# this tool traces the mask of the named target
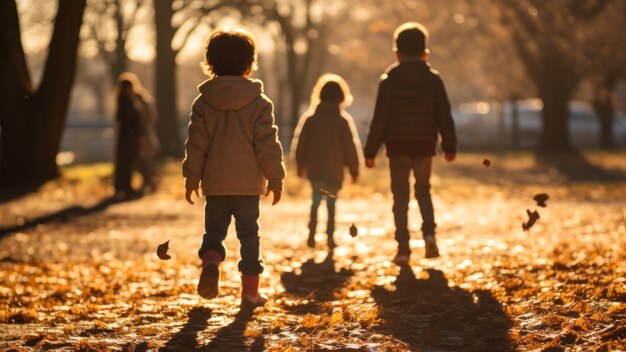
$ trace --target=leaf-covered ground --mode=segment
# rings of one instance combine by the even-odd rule
[[[327,251],[322,220],[316,250],[305,247],[309,189],[306,183],[290,178],[286,198],[273,208],[266,199],[261,209],[262,253],[266,264],[261,291],[272,299],[268,305],[250,312],[240,311],[240,278],[236,268],[239,247],[233,232],[228,239],[228,257],[223,264],[220,298],[204,301],[195,292],[200,269],[196,251],[201,241],[203,207],[186,205],[176,163],[166,163],[159,192],[122,203],[107,202],[110,166],[100,165],[67,169],[64,179],[47,184],[38,192],[0,204],[0,261],[0,349],[18,351],[44,350],[205,351],[312,351],[329,350],[352,351],[577,351],[626,351],[626,161],[626,154],[586,154],[592,166],[578,159],[551,160],[552,166],[527,154],[486,155],[492,166],[483,166],[483,155],[462,155],[452,166],[437,160],[432,181],[441,257],[434,260],[424,260],[417,203],[411,202],[412,254],[410,265],[400,267],[390,262],[395,249],[388,178],[383,159],[379,169],[364,171],[361,185],[346,187],[339,196],[336,238],[339,246],[332,254]],[[170,261],[161,261],[155,256],[157,245],[170,239]],[[522,223],[528,220],[526,209],[539,211],[540,219],[528,232],[522,231]],[[549,193],[548,208],[538,208],[532,198],[536,193]],[[360,229],[356,239],[347,233],[352,222]]]

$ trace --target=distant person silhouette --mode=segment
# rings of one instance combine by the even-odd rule
[[[307,243],[309,247],[314,247],[318,210],[321,200],[325,195],[328,214],[326,231],[328,248],[332,250],[336,246],[333,235],[335,230],[335,203],[338,192],[342,185],[345,169],[349,171],[353,183],[357,182],[359,174],[359,159],[361,159],[361,147],[356,128],[353,118],[344,110],[352,101],[348,85],[339,75],[327,74],[319,78],[312,92],[310,105],[308,110],[300,119],[294,134],[294,139],[292,143],[299,176],[310,181],[312,189],[312,203],[310,212],[309,233]]]
[[[117,129],[116,161],[114,183],[117,197],[123,198],[135,193],[131,185],[132,174],[135,169],[141,173],[143,180],[141,191],[154,191],[156,186],[153,160],[160,147],[154,125],[157,118],[153,108],[152,98],[143,88],[137,76],[130,72],[126,72],[119,76],[118,106],[116,115]]]
[[[394,34],[394,49],[398,62],[388,68],[381,78],[374,114],[364,151],[366,166],[370,168],[375,166],[375,158],[382,144],[385,144],[391,172],[391,188],[394,200],[393,209],[396,230],[395,237],[398,244],[398,252],[393,261],[399,264],[407,263],[410,258],[408,219],[408,207],[410,195],[410,173],[413,172],[415,179],[415,193],[423,220],[422,231],[425,244],[425,254],[427,258],[438,257],[439,253],[435,238],[435,227],[434,212],[430,192],[430,181],[432,158],[435,152],[439,133],[442,138],[442,146],[446,160],[451,161],[455,160],[457,140],[449,102],[443,82],[438,72],[428,65],[429,52],[427,48],[428,31],[420,24],[411,21],[397,28]]]
[[[187,201],[193,205],[192,195],[200,188],[206,197],[205,210],[205,231],[202,244],[198,254],[202,261],[202,270],[198,285],[199,296],[210,299],[218,296],[220,272],[219,266],[226,256],[225,240],[232,217],[234,217],[241,258],[238,265],[242,280],[241,308],[252,308],[264,305],[268,299],[259,293],[259,276],[264,270],[264,263],[260,255],[259,221],[259,195],[273,193],[273,206],[280,201],[285,173],[282,147],[278,139],[278,129],[275,124],[272,101],[263,93],[262,81],[248,78],[256,66],[256,45],[253,35],[245,28],[235,27],[215,30],[211,35],[205,47],[205,66],[209,79],[198,86],[200,94],[193,102],[185,148],[186,153],[183,165]]]

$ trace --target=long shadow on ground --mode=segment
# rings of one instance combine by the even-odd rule
[[[481,164],[471,165],[458,163],[448,166],[458,174],[483,182],[499,184],[541,184],[559,182],[588,182],[592,181],[611,182],[626,181],[626,175],[625,171],[604,168],[593,164],[578,150],[566,153],[547,153],[537,152],[534,157],[535,161],[534,167],[518,171],[507,170],[500,167],[496,162],[492,162],[491,169],[487,170]],[[512,154],[509,158],[516,158]]]
[[[203,331],[208,325],[208,320],[211,316],[211,310],[203,307],[193,307],[188,314],[188,320],[181,330],[174,334],[164,347],[160,348],[159,351],[173,351],[194,350],[198,348],[197,340],[199,332]]]
[[[536,157],[539,163],[553,168],[557,170],[559,174],[564,175],[568,180],[573,182],[596,181],[626,181],[626,173],[615,170],[608,170],[597,166],[590,163],[581,152],[577,151],[566,153],[538,153]]]
[[[391,334],[408,345],[411,350],[476,351],[512,351],[513,347],[508,336],[513,323],[502,310],[501,306],[488,291],[479,290],[470,292],[456,287],[450,287],[442,271],[431,269],[427,269],[428,278],[420,279],[416,278],[410,266],[406,265],[400,267],[400,272],[395,282],[395,290],[377,286],[372,289],[372,296],[382,310],[380,316],[384,322],[380,327],[381,333]]]
[[[252,319],[254,314],[252,309],[241,309],[235,316],[234,320],[229,324],[219,329],[213,339],[206,345],[199,347],[201,351],[265,351],[265,337],[260,333],[254,338],[250,345],[246,345],[246,338],[244,335],[247,325]]]
[[[301,268],[301,272],[298,276],[293,272],[286,272],[281,275],[281,281],[287,293],[299,296],[314,296],[316,302],[320,302],[331,301],[335,299],[334,294],[335,290],[343,286],[350,278],[354,273],[352,270],[341,268],[338,272],[335,268],[333,255],[335,254],[330,250],[327,256],[321,263],[316,263],[314,259],[310,259],[304,263]]]
[[[4,186],[0,187],[0,204],[14,200],[25,196],[29,194],[37,191],[41,186],[41,184],[32,184],[30,185],[24,185],[16,187],[10,187]]]
[[[87,207],[77,205],[71,206],[53,213],[34,218],[21,224],[4,228],[0,228],[0,238],[4,237],[13,233],[22,231],[44,224],[55,221],[68,221],[73,217],[84,216],[89,215],[106,210],[110,206],[124,202],[138,199],[143,196],[139,193],[125,198],[106,197],[93,206]]]
[[[247,337],[244,335],[247,325],[252,319],[254,314],[253,310],[247,309],[240,310],[235,316],[233,321],[229,324],[220,328],[216,331],[214,336],[209,343],[205,344],[199,338],[200,333],[204,331],[208,326],[208,321],[211,317],[212,313],[210,309],[202,307],[193,307],[188,314],[188,320],[184,326],[176,333],[172,337],[159,351],[163,352],[176,351],[265,351],[265,337],[261,334],[257,335],[249,345],[246,342]]]

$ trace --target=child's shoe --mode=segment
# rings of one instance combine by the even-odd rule
[[[202,260],[203,266],[198,285],[198,293],[202,298],[211,299],[217,297],[219,293],[218,286],[220,275],[219,265],[221,262],[221,256],[217,251],[209,250],[203,256]]]
[[[267,303],[268,299],[268,298],[263,295],[259,294],[253,297],[245,293],[242,296],[241,305],[241,309],[252,309],[263,306]]]
[[[428,235],[424,237],[425,247],[425,257],[428,258],[434,258],[439,257],[439,253],[438,249],[434,235]]]
[[[242,292],[241,309],[252,309],[263,306],[267,302],[268,298],[258,293],[259,283],[259,275],[242,275]]]
[[[220,272],[218,266],[213,263],[209,263],[203,268],[198,285],[198,294],[202,297],[208,299],[214,298],[218,296],[218,287]]]

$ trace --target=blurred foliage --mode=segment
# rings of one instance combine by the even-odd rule
[[[356,96],[355,104],[361,109],[370,109],[378,77],[394,59],[391,49],[392,32],[403,21],[417,21],[423,23],[430,31],[431,62],[442,72],[447,82],[452,100],[456,102],[485,99],[507,99],[512,92],[528,97],[537,96],[516,50],[516,36],[527,33],[523,39],[524,47],[537,51],[537,40],[553,40],[562,50],[564,59],[576,59],[586,79],[606,67],[623,68],[623,41],[618,40],[624,14],[622,1],[606,1],[606,6],[589,21],[579,23],[572,17],[595,4],[579,5],[574,1],[569,9],[564,2],[531,3],[494,0],[461,1],[453,0],[431,2],[412,0],[390,2],[381,0],[328,2],[322,0],[294,2],[278,0],[231,0],[219,4],[195,0],[180,0],[172,2],[176,12],[173,24],[178,30],[173,48],[181,51],[189,42],[197,52],[203,50],[199,45],[215,26],[241,22],[252,27],[261,40],[260,77],[266,81],[269,92],[278,102],[281,116],[287,113],[288,104],[282,102],[292,93],[286,82],[296,78],[304,91],[298,95],[303,105],[316,76],[325,71],[332,71],[346,77]],[[83,53],[90,53],[84,60],[100,51],[110,57],[118,35],[114,25],[116,16],[122,16],[123,37],[134,41],[129,49],[153,46],[153,30],[145,17],[151,15],[151,0],[118,1],[110,0],[91,0],[85,19]],[[197,65],[201,52],[185,56],[191,69],[181,69],[181,82],[197,82],[203,78]],[[46,23],[46,18],[35,17],[27,0],[20,0],[22,20],[29,27],[37,28]],[[532,33],[523,32],[517,24],[536,13],[542,22]],[[143,81],[152,82],[150,74],[135,63],[130,68],[140,71]],[[28,43],[37,40],[45,30],[24,33]],[[195,92],[189,91],[179,106],[185,112]],[[291,69],[286,56],[292,46],[297,62]],[[39,48],[31,50],[31,56],[37,57]]]

